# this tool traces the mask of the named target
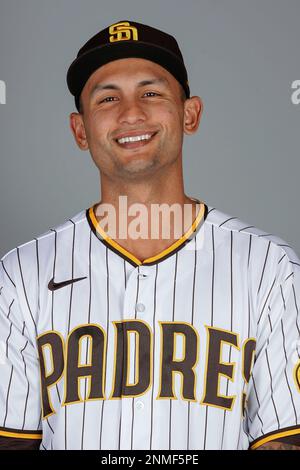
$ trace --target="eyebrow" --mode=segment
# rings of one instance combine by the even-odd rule
[[[105,84],[101,83],[97,83],[93,88],[90,94],[90,98],[92,98],[96,92],[100,91],[101,90],[121,90],[121,88],[115,84],[113,83],[109,83]],[[164,84],[168,84],[168,80],[165,78],[161,77],[161,78],[148,79],[138,82],[137,87],[141,87],[156,84],[160,84],[160,83]]]

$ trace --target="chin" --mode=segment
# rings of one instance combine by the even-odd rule
[[[121,171],[122,175],[129,177],[145,176],[148,175],[148,176],[152,175],[158,171],[159,167],[158,162],[154,160],[150,161],[141,160],[137,161],[133,161],[126,165],[122,166]]]

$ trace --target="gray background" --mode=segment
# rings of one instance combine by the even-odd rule
[[[67,89],[65,80],[66,70],[83,43],[97,32],[112,23],[127,19],[152,25],[175,35],[181,47],[188,70],[192,94],[200,95],[204,102],[204,112],[198,135],[185,139],[184,160],[185,192],[233,216],[237,216],[247,223],[282,237],[300,254],[300,225],[298,213],[299,193],[299,137],[300,107],[291,103],[291,83],[300,78],[299,61],[299,34],[300,0],[122,0],[25,0],[0,0],[0,79],[7,83],[7,104],[0,104],[1,169],[0,174],[0,255],[55,226],[99,200],[100,195],[98,171],[89,154],[78,149],[69,130],[69,113],[74,110],[73,100]]]

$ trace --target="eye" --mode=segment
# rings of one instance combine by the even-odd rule
[[[154,96],[159,96],[159,94],[154,92],[147,92],[143,95],[147,95],[151,97]]]
[[[108,97],[107,97],[103,99],[98,101],[98,104],[103,103],[111,102],[115,100],[116,98],[117,97],[110,96]]]

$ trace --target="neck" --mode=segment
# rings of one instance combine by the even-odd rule
[[[152,178],[137,179],[130,181],[111,180],[101,174],[101,200],[96,206],[95,213],[97,220],[108,235],[126,249],[140,258],[147,258],[165,249],[187,232],[195,219],[199,209],[199,205],[184,193],[182,172],[175,168],[168,168],[166,173],[162,169]],[[114,213],[115,217],[108,216],[108,207]],[[158,207],[163,208],[160,216],[155,211]],[[119,235],[126,232],[126,237]],[[112,221],[114,226],[111,233]],[[126,225],[126,231],[123,230]]]
[[[119,206],[119,196],[126,196],[128,205],[136,203],[141,203],[148,207],[152,204],[163,204],[161,203],[171,204],[176,203],[183,204],[188,202],[187,198],[184,193],[182,165],[177,162],[166,168],[162,168],[157,172],[151,176],[139,177],[127,179],[121,178],[116,179],[108,178],[105,174],[100,174],[101,184],[101,203],[110,204],[117,210]]]

